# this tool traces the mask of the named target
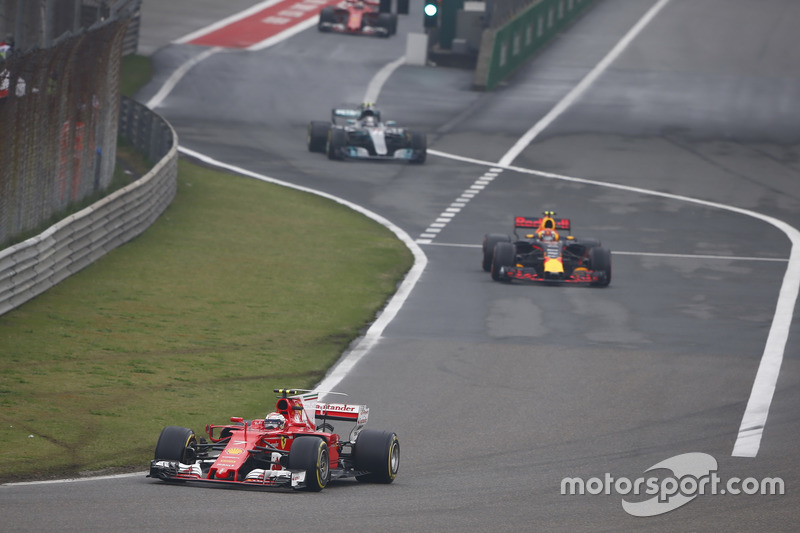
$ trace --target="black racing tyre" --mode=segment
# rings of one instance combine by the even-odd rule
[[[605,287],[610,284],[612,275],[612,267],[611,252],[609,249],[601,247],[590,248],[590,266],[593,271],[605,273],[605,277],[601,281],[593,282],[591,286]]]
[[[482,243],[482,250],[483,254],[482,265],[482,269],[486,272],[490,272],[492,263],[495,245],[499,242],[511,242],[511,236],[504,234],[485,234]]]
[[[357,481],[389,484],[394,480],[398,474],[400,454],[398,437],[394,432],[364,429],[359,434],[354,445],[353,453],[355,470],[363,473],[356,476]]]
[[[401,15],[408,15],[409,13],[409,0],[397,0],[397,13]]]
[[[379,12],[382,13],[389,13],[391,12],[391,8],[392,0],[380,0],[379,5]]]
[[[307,141],[309,152],[325,153],[328,139],[328,134],[331,128],[331,123],[326,121],[310,121],[308,128]]]
[[[330,30],[326,27],[322,25],[325,23],[335,23],[336,19],[335,10],[333,6],[325,6],[320,12],[318,26],[318,30],[324,32]]]
[[[312,436],[295,438],[289,453],[287,469],[292,470],[301,470],[306,472],[305,479],[305,489],[309,491],[318,492],[325,488],[330,478],[330,462],[328,444],[321,438]]]
[[[396,20],[394,15],[390,13],[380,13],[377,18],[375,23],[377,27],[386,29],[386,33],[381,36],[388,37],[394,34],[394,30],[396,29]]]
[[[574,240],[574,242],[587,248],[601,247],[601,241],[597,239],[591,238],[582,238]]]
[[[220,431],[219,438],[221,442],[224,439],[230,439],[232,435],[233,431],[230,427],[225,427]]]
[[[344,130],[336,128],[330,128],[328,136],[326,150],[328,158],[332,160],[340,160],[344,159],[343,151],[346,144],[346,133]]]
[[[197,456],[196,449],[197,443],[197,439],[193,431],[187,428],[175,426],[167,426],[162,431],[157,442],[155,450],[154,459],[160,461],[176,461],[185,464],[189,464],[193,463]]]
[[[329,423],[325,422],[315,427],[317,432],[322,432],[333,433],[334,431],[334,426]]]
[[[414,153],[410,162],[418,164],[422,164],[425,162],[427,154],[427,138],[425,132],[412,131],[410,134],[410,146]]]
[[[311,152],[324,153],[326,148],[329,130],[331,126],[331,122],[319,121],[313,121],[309,123],[308,129],[307,140],[308,150]]]
[[[513,266],[516,253],[516,250],[514,244],[509,242],[498,242],[494,248],[493,257],[490,271],[493,280],[498,281],[509,281],[511,280],[500,275],[500,271],[502,267],[508,267]]]

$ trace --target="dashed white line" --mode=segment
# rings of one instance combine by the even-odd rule
[[[485,173],[480,177],[439,215],[433,224],[429,225],[427,229],[421,233],[417,240],[418,243],[429,243],[437,236],[450,220],[465,207],[477,195],[477,191],[483,190],[489,184],[503,171],[500,169],[493,169]]]

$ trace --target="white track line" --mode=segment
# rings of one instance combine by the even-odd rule
[[[89,476],[82,478],[75,478],[59,479],[35,481],[19,482],[7,483],[0,485],[4,487],[16,487],[48,484],[73,483],[108,480],[118,479],[132,477],[143,477],[147,475],[148,471],[142,471],[142,472],[97,476]]]
[[[363,102],[376,103],[383,86],[388,79],[395,70],[406,62],[406,57],[404,55],[385,65],[372,79],[369,84]]]
[[[785,258],[772,258],[748,256],[727,256],[700,254],[673,254],[663,253],[641,252],[628,252],[615,250],[613,255],[625,255],[649,257],[669,258],[688,259],[707,259],[718,260],[737,261],[776,262],[788,263],[789,260]]]
[[[627,33],[614,47],[580,82],[541,119],[516,142],[514,146],[499,160],[498,165],[502,166],[510,165],[523,150],[545,129],[572,105],[622,53],[646,26],[670,0],[659,0]]]
[[[511,166],[502,167],[519,173],[535,175],[544,178],[593,185],[646,195],[660,197],[732,212],[761,220],[779,229],[788,237],[792,244],[787,268],[781,286],[775,312],[760,363],[732,452],[733,457],[753,457],[757,455],[785,352],[794,311],[800,289],[800,231],[792,226],[778,219],[749,210],[706,200],[635,187],[568,176]],[[490,167],[499,167],[504,165],[445,153],[429,149],[428,154]]]
[[[184,63],[173,72],[159,90],[145,105],[150,109],[154,109],[159,106],[192,67],[213,55],[223,50],[219,47],[214,47],[205,50]]]

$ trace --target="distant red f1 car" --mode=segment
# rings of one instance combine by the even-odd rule
[[[481,248],[483,253],[482,266],[483,270],[491,273],[492,280],[508,282],[516,280],[531,282],[583,284],[604,287],[610,285],[612,272],[610,250],[601,246],[600,240],[585,238],[579,239],[571,235],[570,219],[555,218],[555,211],[545,211],[542,217],[516,216],[514,224],[514,235],[516,239],[504,234],[485,234]],[[522,228],[527,232],[522,237],[516,232]]]
[[[369,411],[367,406],[318,402],[316,392],[285,389],[274,389],[279,396],[274,410],[263,419],[245,420],[240,417],[231,417],[231,424],[205,426],[207,438],[198,438],[191,429],[174,426],[165,427],[160,434],[148,476],[171,482],[197,482],[221,485],[257,488],[288,488],[319,492],[333,479],[353,477],[362,482],[391,483],[397,475],[399,464],[399,440],[394,432],[364,429]],[[351,431],[344,438],[333,430],[337,422],[353,423]]]
[[[409,14],[409,0],[397,0],[398,9],[396,14],[391,12],[391,0],[344,0],[333,6],[325,6],[320,12],[318,26],[318,30],[322,32],[335,32],[352,34],[371,35],[382,37],[388,37],[395,34],[397,29],[397,14]]]

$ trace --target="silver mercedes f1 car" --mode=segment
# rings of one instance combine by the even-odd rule
[[[406,129],[397,125],[394,121],[382,122],[381,112],[370,104],[363,104],[358,106],[334,108],[331,114],[331,122],[313,121],[309,123],[307,141],[309,151],[327,154],[328,158],[333,160],[358,159],[406,161],[419,164],[424,163],[427,153],[427,141],[425,133]]]

